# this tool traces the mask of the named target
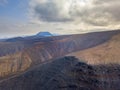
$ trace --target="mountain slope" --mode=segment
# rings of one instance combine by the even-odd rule
[[[82,62],[74,57],[66,57],[58,59],[57,59],[42,65],[40,65],[35,68],[28,71],[21,75],[11,79],[9,79],[0,83],[0,90],[39,90],[119,90],[120,88],[119,84],[120,82],[120,74],[119,76],[120,69],[120,65],[106,65],[92,66]]]
[[[39,64],[41,64],[55,59],[56,58],[61,57],[70,53],[83,50],[90,48],[92,48],[96,46],[100,45],[108,41],[113,37],[119,34],[120,32],[120,30],[115,30],[117,31],[109,31],[92,33],[84,34],[70,35],[58,36],[42,38],[28,39],[28,38],[22,41],[12,42],[1,42],[0,45],[0,61],[2,62],[1,65],[3,67],[0,67],[0,76],[3,77],[7,75],[15,74],[22,71],[26,71],[26,70],[35,66]]]
[[[90,48],[82,51],[75,52],[69,55],[71,55],[78,57],[76,58],[82,59],[89,63],[90,64],[106,64],[113,63],[111,64],[115,63],[120,64],[120,35],[118,32],[118,34],[112,37],[111,38],[111,39],[106,42],[95,47]]]
[[[36,43],[31,47],[27,49],[25,49],[24,53],[25,51],[27,55],[30,56],[30,57],[33,62],[33,64],[36,63],[40,62],[44,62],[46,60],[54,59],[54,58],[62,56],[75,51],[83,50],[89,48],[94,47],[96,46],[104,43],[111,39],[112,37],[118,35],[120,32],[118,34],[118,31],[114,32],[115,31],[111,32],[105,32],[97,33],[93,33],[82,35],[72,35],[59,40],[50,41],[41,43],[40,41],[40,43],[38,42]],[[103,36],[100,38],[99,38],[102,34]]]

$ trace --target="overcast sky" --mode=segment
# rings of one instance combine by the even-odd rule
[[[0,38],[16,36],[27,35],[35,34],[41,31],[48,31],[52,33],[60,34],[64,34],[79,33],[90,32],[106,30],[119,29],[120,27],[120,0],[0,0]]]

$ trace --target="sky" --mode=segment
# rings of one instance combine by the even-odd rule
[[[55,34],[73,34],[101,31],[108,30],[112,30],[119,29],[120,27],[120,1],[118,0],[0,0],[0,38],[6,38],[10,37],[19,36],[32,35],[37,33],[40,32],[48,31]]]

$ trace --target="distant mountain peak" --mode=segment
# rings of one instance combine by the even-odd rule
[[[40,32],[36,35],[39,36],[54,36],[49,32]]]

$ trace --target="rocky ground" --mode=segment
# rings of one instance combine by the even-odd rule
[[[23,74],[14,78],[4,81],[0,83],[0,90],[120,90],[119,84],[120,82],[120,65],[111,64],[109,65],[98,65],[94,66],[81,62],[77,58],[73,57],[65,57],[63,58],[57,59],[53,61],[43,65],[41,65],[31,70],[30,70]]]

